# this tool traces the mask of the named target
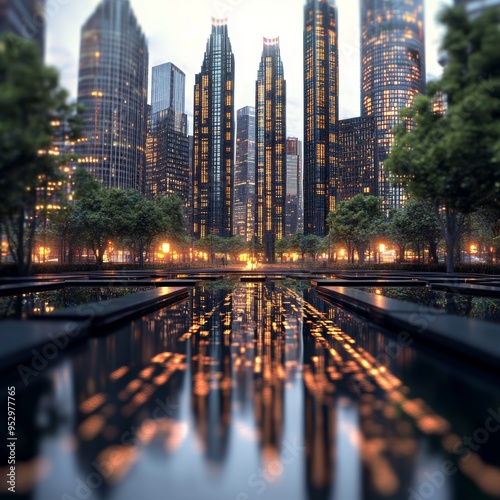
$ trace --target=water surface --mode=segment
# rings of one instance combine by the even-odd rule
[[[498,380],[416,347],[409,334],[390,334],[338,307],[326,303],[306,284],[224,282],[195,287],[188,300],[136,320],[56,360],[52,367],[16,384],[17,412],[17,490],[22,498],[33,500],[157,500],[266,500],[282,498],[296,500],[354,500],[403,499],[476,500],[500,498],[500,399]],[[2,451],[0,471],[5,478],[7,456]],[[5,407],[7,379],[1,389],[1,407]]]

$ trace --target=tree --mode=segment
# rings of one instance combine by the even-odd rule
[[[490,255],[490,259],[492,260],[494,252],[498,261],[500,250],[500,214],[498,210],[492,209],[481,209],[471,215],[471,225],[472,235],[479,245],[487,248]]]
[[[387,229],[387,236],[391,242],[397,245],[399,249],[399,262],[405,262],[405,253],[407,245],[414,240],[414,234],[412,224],[408,210],[402,209],[395,209],[390,211],[389,222]]]
[[[404,110],[402,114],[403,119],[396,132],[394,147],[386,164],[397,182],[403,182],[414,198],[431,201],[446,241],[447,251],[447,272],[453,272],[455,246],[459,240],[466,220],[465,216],[481,207],[498,207],[500,203],[500,54],[500,13],[493,10],[474,20],[470,20],[463,9],[451,8],[442,11],[441,20],[447,30],[442,46],[449,60],[440,79],[427,85],[427,96],[416,96],[413,109]],[[447,111],[443,113],[435,112],[435,99],[441,95],[446,95]]]
[[[438,259],[437,250],[439,243],[442,238],[441,229],[434,213],[433,205],[427,201],[421,201],[410,199],[405,208],[408,214],[408,217],[411,222],[413,237],[413,245],[419,247],[421,242],[427,244],[429,251],[429,260],[437,265]]]
[[[310,254],[314,262],[316,262],[317,255],[323,250],[323,239],[318,236],[313,234],[309,234],[304,237],[305,243],[305,253]]]
[[[307,241],[305,235],[301,233],[297,233],[293,235],[290,241],[290,248],[297,252],[301,255],[301,260],[304,264],[305,255],[307,252]]]
[[[276,241],[275,248],[276,253],[280,258],[281,263],[283,263],[283,254],[287,252],[290,248],[290,244],[291,240],[286,238],[283,238]]]
[[[419,253],[423,243],[428,247],[429,251],[430,260],[437,264],[438,260],[437,253],[437,246],[439,242],[441,232],[432,205],[428,202],[416,200],[412,198],[407,201],[404,208],[391,211],[386,233],[390,241],[399,247],[400,260],[404,261],[405,249],[410,246]]]
[[[210,262],[213,264],[215,260],[215,253],[225,253],[226,242],[225,239],[217,235],[210,234],[200,240],[198,244],[199,248],[207,252],[210,256]]]
[[[36,44],[10,34],[0,36],[0,198],[2,202],[0,206],[0,221],[7,235],[9,252],[18,268],[19,273],[25,275],[31,271],[34,236],[38,218],[37,207],[43,188],[49,181],[58,180],[58,156],[49,154],[54,138],[54,121],[65,121],[70,124],[71,134],[76,133],[77,120],[74,106],[67,104],[68,93],[59,86],[59,78],[56,70],[44,66]]]
[[[245,251],[248,247],[247,243],[243,237],[239,236],[233,236],[227,241],[226,248],[227,251],[230,255],[232,260],[235,262],[238,260],[238,256],[241,252]]]
[[[156,197],[154,201],[159,210],[162,220],[162,233],[165,237],[167,239],[175,244],[181,244],[185,243],[187,236],[186,225],[182,199],[178,195],[168,196],[169,197],[161,196]]]
[[[144,268],[144,253],[152,244],[155,238],[163,232],[164,226],[159,204],[147,199],[136,191],[126,191],[122,193],[128,198],[129,203],[127,231],[136,248],[140,267]]]
[[[358,251],[360,261],[364,263],[364,257],[365,249],[380,231],[380,226],[384,223],[384,218],[380,199],[373,196],[366,196],[359,194],[349,200],[340,202],[335,211],[329,214],[328,219],[328,224],[332,239],[344,243],[348,251],[348,262],[354,261],[354,249]]]
[[[84,197],[80,199],[76,202],[72,216],[72,222],[73,230],[78,233],[80,241],[92,249],[98,265],[102,265],[104,253],[110,239],[114,236],[113,229],[116,225],[113,219],[113,213],[109,209],[109,195],[110,191],[102,189],[90,192]]]

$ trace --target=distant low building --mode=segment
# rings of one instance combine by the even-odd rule
[[[454,4],[457,6],[464,6],[464,7],[472,19],[479,16],[489,9],[494,8],[500,8],[500,0],[454,0]]]
[[[379,196],[379,182],[378,145],[377,122],[375,116],[353,118],[339,121],[338,132],[338,169],[337,202],[348,200],[359,194]]]

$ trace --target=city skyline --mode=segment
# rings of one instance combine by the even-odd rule
[[[280,36],[280,44],[288,83],[288,135],[303,137],[303,88],[302,57],[297,55],[302,53],[303,9],[305,2],[301,0],[273,0],[269,2],[240,0],[205,2],[189,0],[181,4],[170,2],[159,2],[157,8],[153,8],[150,1],[146,6],[135,0],[131,0],[131,4],[148,41],[151,67],[169,61],[177,65],[186,75],[186,107],[190,133],[193,126],[193,99],[194,77],[199,70],[199,59],[205,48],[206,39],[204,34],[210,29],[211,17],[227,17],[236,61],[235,108],[239,109],[253,104],[255,91],[253,87],[261,54],[261,39],[267,35]],[[71,3],[64,4],[58,0],[47,14],[47,62],[59,68],[63,85],[75,99],[78,68],[79,30],[99,1],[93,0],[81,4]],[[359,38],[359,2],[350,3],[346,0],[338,0],[340,85],[339,119],[359,116],[360,71]],[[428,75],[439,76],[441,69],[437,61],[439,35],[434,18],[440,6],[449,5],[451,0],[437,2],[426,0],[426,14]],[[168,13],[171,8],[176,15],[157,15],[163,12]],[[285,8],[287,15],[282,16]]]

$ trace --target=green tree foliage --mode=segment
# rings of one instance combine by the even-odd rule
[[[488,209],[481,209],[471,215],[470,222],[472,237],[475,242],[479,244],[480,247],[485,247],[492,258],[494,253],[498,261],[500,254],[500,213],[493,208]],[[488,249],[493,248],[493,253]]]
[[[403,122],[397,130],[394,148],[386,163],[398,183],[403,181],[412,195],[419,199],[431,201],[447,244],[447,271],[453,272],[455,246],[460,238],[466,219],[465,215],[483,207],[494,207],[497,211],[500,204],[500,52],[500,12],[491,11],[476,19],[470,20],[463,9],[450,8],[442,11],[441,20],[447,31],[441,48],[448,54],[449,61],[440,79],[427,85],[427,96],[416,96],[414,108],[402,112]],[[448,105],[444,115],[435,111],[435,99],[445,94]]]
[[[68,93],[59,86],[59,79],[57,70],[44,66],[36,44],[17,37],[11,34],[0,36],[0,198],[2,202],[0,206],[0,215],[3,228],[7,235],[10,254],[17,266],[20,274],[30,273],[34,237],[37,221],[37,206],[44,187],[49,181],[58,180],[58,157],[48,154],[54,139],[54,122],[62,120],[68,122],[72,127],[72,132],[76,131],[75,107],[67,103]]]
[[[71,234],[76,234],[81,246],[87,246],[92,249],[98,264],[102,264],[105,251],[111,241],[119,242],[130,249],[142,268],[144,264],[144,255],[158,237],[178,245],[184,242],[186,234],[182,202],[177,196],[167,198],[159,197],[153,201],[147,199],[141,194],[134,190],[105,189],[85,171],[78,171],[75,177],[75,192],[76,202],[71,211]]]
[[[94,191],[90,191],[76,202],[72,216],[72,230],[78,235],[78,239],[81,244],[91,248],[98,264],[102,265],[104,253],[111,238],[115,235],[112,229],[116,227],[114,220],[114,215],[110,201],[109,191],[100,188]]]
[[[322,252],[324,248],[323,239],[318,236],[313,234],[310,234],[304,237],[305,243],[305,252],[311,256],[315,263],[318,255],[318,254]]]
[[[437,248],[440,238],[441,231],[436,218],[432,204],[428,202],[411,199],[410,198],[403,209],[395,210],[391,211],[388,226],[387,224],[386,234],[390,241],[399,247],[399,257],[400,261],[404,261],[405,250],[409,246],[418,251],[423,244],[429,249],[430,258],[434,263],[438,263]]]
[[[244,238],[240,236],[233,236],[227,241],[226,248],[227,251],[230,255],[232,260],[235,262],[238,260],[239,253],[240,254],[248,249],[248,245]]]
[[[198,247],[203,251],[208,253],[210,257],[210,261],[213,265],[215,261],[215,253],[226,253],[226,240],[223,238],[217,235],[210,234],[203,238],[198,242]]]
[[[305,254],[307,253],[308,244],[305,235],[301,233],[297,233],[293,235],[290,241],[290,249],[300,254],[302,263],[304,263],[305,258]]]
[[[327,220],[330,230],[330,234],[333,241],[339,242],[345,245],[348,251],[348,257],[350,263],[354,258],[354,250],[357,250],[361,262],[364,262],[364,255],[366,247],[380,234],[384,221],[384,217],[380,199],[373,196],[366,196],[359,194],[349,200],[340,202],[334,212],[330,213]]]
[[[160,196],[155,198],[154,200],[158,207],[161,215],[162,222],[162,234],[167,240],[179,245],[187,243],[187,232],[184,212],[182,199],[179,196],[175,195],[174,196],[164,197]]]
[[[283,254],[287,252],[290,248],[291,244],[291,240],[286,238],[282,238],[282,239],[277,240],[275,246],[275,250],[276,254],[280,257],[280,261],[283,262]]]

